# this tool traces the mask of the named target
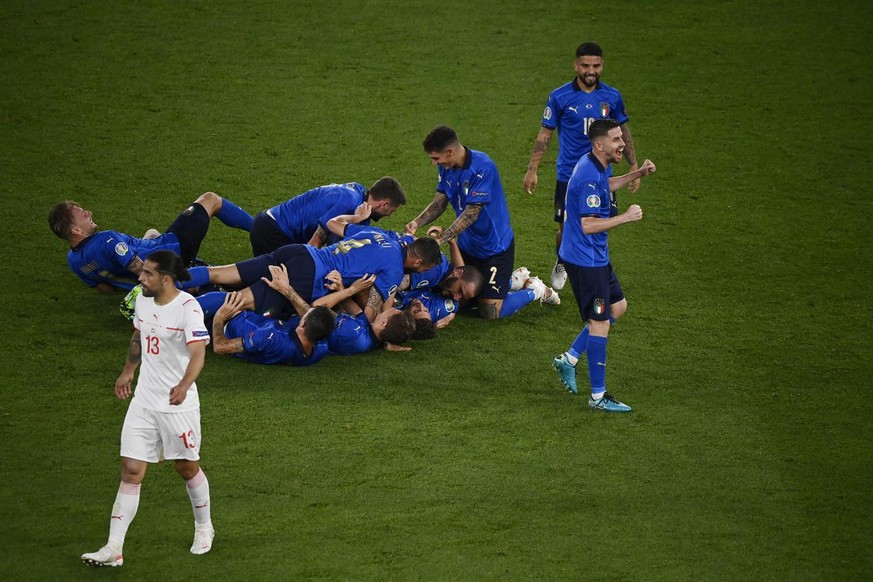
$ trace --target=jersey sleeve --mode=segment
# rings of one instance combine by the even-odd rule
[[[494,183],[497,174],[496,167],[492,165],[488,165],[478,170],[471,176],[471,181],[467,188],[466,197],[466,205],[473,204],[486,204],[491,202],[491,195],[495,188]]]
[[[554,94],[550,94],[548,98],[546,106],[544,110],[541,122],[542,126],[548,129],[554,129],[557,127],[558,119],[557,120],[560,110],[559,105]]]
[[[136,252],[124,239],[120,234],[114,231],[105,231],[103,240],[100,243],[99,251],[102,258],[105,263],[105,267],[109,269],[116,266],[122,269],[127,269],[136,256]]]
[[[205,326],[203,312],[197,300],[192,297],[185,302],[184,307],[184,329],[186,340],[188,344],[198,341],[205,341],[207,345],[211,341],[208,332]]]
[[[357,206],[355,198],[350,191],[348,194],[344,193],[338,197],[338,200],[321,214],[318,219],[318,225],[322,227],[326,232],[330,232],[327,227],[327,222],[337,216],[349,214],[353,214]]]
[[[629,117],[627,113],[626,108],[620,93],[616,92],[614,107],[615,113],[615,121],[621,125],[629,121]]]
[[[600,212],[601,200],[598,189],[598,182],[592,179],[578,181],[572,188],[568,188],[567,197],[567,203],[568,217],[571,209],[577,217],[590,216],[599,216]]]

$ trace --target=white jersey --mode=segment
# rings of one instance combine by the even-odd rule
[[[182,380],[189,363],[188,343],[199,341],[209,342],[209,336],[204,323],[203,312],[195,298],[185,292],[181,292],[167,305],[157,305],[153,298],[139,295],[135,303],[134,327],[141,332],[142,358],[134,398],[141,407],[162,412],[180,412],[199,409],[199,398],[196,383],[192,383],[184,402],[178,405],[169,405],[169,391]]]

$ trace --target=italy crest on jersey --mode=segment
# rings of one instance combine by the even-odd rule
[[[607,118],[609,115],[610,111],[610,107],[609,103],[604,102],[600,102],[600,112],[601,118]]]

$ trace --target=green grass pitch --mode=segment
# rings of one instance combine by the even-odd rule
[[[4,580],[91,580],[133,576],[137,580],[868,580],[873,578],[873,425],[870,408],[873,367],[873,199],[872,4],[865,2],[762,1],[578,3],[365,1],[127,2],[9,0],[0,4],[0,179],[5,244],[0,265],[0,576]],[[658,164],[637,195],[621,194],[621,204],[641,203],[644,221],[614,230],[610,247],[631,308],[610,335],[609,387],[636,410],[621,417],[590,414],[583,398],[564,394],[549,364],[581,328],[569,288],[560,307],[533,305],[508,320],[490,323],[463,316],[432,342],[416,344],[414,351],[328,359],[309,369],[262,367],[210,354],[200,380],[204,431],[203,464],[212,485],[215,547],[206,557],[189,555],[193,519],[183,484],[168,465],[151,467],[120,571],[92,572],[78,557],[103,545],[119,476],[118,439],[126,405],[111,394],[131,332],[116,310],[120,295],[103,297],[82,286],[66,268],[64,244],[46,228],[49,205],[69,197],[92,209],[99,226],[135,233],[164,228],[198,194],[212,189],[254,212],[320,184],[396,176],[411,199],[386,225],[398,229],[432,199],[435,173],[419,144],[434,124],[452,124],[466,145],[488,152],[499,166],[513,217],[517,261],[545,278],[553,262],[551,208],[556,143],[541,165],[539,190],[529,197],[520,186],[548,91],[571,79],[573,49],[590,38],[605,47],[604,80],[622,90],[639,154]],[[201,252],[213,264],[246,257],[248,238],[215,222]]]

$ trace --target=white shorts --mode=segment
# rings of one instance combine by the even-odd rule
[[[144,408],[135,402],[131,401],[122,427],[120,452],[121,456],[156,464],[162,460],[180,460],[198,461],[201,441],[200,409],[176,413],[168,413],[158,412]]]

